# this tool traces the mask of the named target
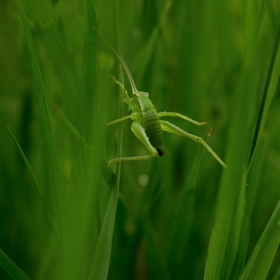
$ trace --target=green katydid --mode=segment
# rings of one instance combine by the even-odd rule
[[[202,144],[222,166],[226,168],[226,165],[204,140],[200,137],[188,133],[171,123],[167,121],[160,120],[160,117],[178,117],[188,121],[198,126],[206,125],[206,122],[198,122],[188,117],[176,112],[157,112],[155,107],[149,98],[149,94],[145,92],[139,91],[137,89],[131,74],[124,60],[98,30],[94,28],[95,30],[103,40],[112,50],[120,61],[126,72],[132,89],[133,98],[130,98],[127,91],[122,83],[121,83],[112,76],[113,79],[120,88],[127,104],[132,113],[132,114],[105,124],[108,126],[129,119],[133,120],[131,128],[136,137],[147,147],[151,154],[150,155],[142,156],[126,157],[110,159],[108,162],[107,168],[112,164],[116,162],[127,161],[148,160],[156,157],[160,158],[164,155],[164,151],[162,131],[164,131],[189,138],[194,141]]]

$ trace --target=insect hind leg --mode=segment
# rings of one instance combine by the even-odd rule
[[[178,127],[167,121],[162,121],[162,120],[160,121],[162,130],[167,132],[183,136],[188,138],[196,142],[201,143],[222,166],[226,168],[226,165],[212,149],[202,138],[192,134],[186,132]]]
[[[201,126],[207,124],[207,122],[199,122],[192,119],[186,116],[176,112],[162,112],[158,113],[158,116],[161,117],[167,116],[170,117],[178,117],[188,121],[198,126]]]

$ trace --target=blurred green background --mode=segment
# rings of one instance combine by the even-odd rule
[[[280,71],[279,39],[280,25],[280,6],[277,0],[240,1],[110,0],[83,1],[75,0],[1,0],[0,6],[0,247],[2,251],[0,279],[25,279],[15,275],[18,266],[30,279],[272,279],[280,279],[280,256],[279,252],[280,230],[280,96],[277,84]],[[94,25],[124,58],[139,90],[148,92],[158,111],[178,112],[198,121],[207,121],[207,126],[197,127],[179,118],[167,119],[188,132],[205,138],[210,127],[214,129],[207,142],[227,164],[226,170],[199,144],[183,137],[164,133],[165,156],[160,159],[123,163],[121,171],[114,166],[105,171],[106,161],[115,157],[120,150],[118,137],[122,131],[118,125],[105,127],[104,123],[119,118],[119,88],[112,82],[111,75],[119,77],[119,62],[114,54],[95,32]],[[130,131],[131,120],[123,123],[123,156],[147,155],[148,151]],[[32,173],[6,126],[10,128],[30,165]],[[124,73],[126,88],[131,92],[127,77]],[[129,115],[126,104],[124,114]],[[4,256],[9,257],[7,262],[3,261]]]

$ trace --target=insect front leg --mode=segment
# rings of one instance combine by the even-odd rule
[[[112,77],[113,81],[118,85],[119,85],[120,88],[125,98],[126,102],[130,108],[130,109],[134,111],[133,109],[134,107],[130,98],[127,91],[122,83],[117,80],[113,75]]]
[[[207,124],[207,122],[198,122],[190,118],[179,113],[173,112],[162,112],[158,113],[158,116],[161,117],[167,116],[170,117],[178,117],[188,121],[198,126],[201,126]]]
[[[151,155],[141,156],[131,157],[127,157],[111,159],[108,162],[107,169],[113,163],[123,161],[130,161],[147,160],[151,159],[155,157],[159,157],[158,154],[157,150],[152,146],[148,138],[145,133],[145,132],[143,128],[140,124],[135,121],[134,120],[131,127],[132,131],[135,135],[148,149],[151,153]]]
[[[119,122],[129,119],[135,120],[136,119],[138,114],[136,113],[134,113],[128,116],[122,117],[124,118],[117,119],[113,121],[106,123],[107,126],[112,125]]]
[[[189,138],[194,141],[202,144],[212,155],[222,166],[226,168],[226,166],[225,164],[219,157],[204,140],[200,137],[191,134],[186,132],[178,127],[167,121],[162,121],[162,120],[160,121],[162,130],[171,133],[183,136]]]

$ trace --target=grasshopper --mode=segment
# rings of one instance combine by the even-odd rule
[[[151,154],[144,156],[126,157],[110,159],[108,162],[107,169],[112,164],[116,162],[129,161],[148,160],[154,158],[161,158],[164,154],[164,150],[162,130],[164,131],[186,137],[194,141],[202,144],[222,166],[226,168],[226,165],[204,140],[200,137],[191,134],[183,130],[171,123],[160,119],[160,117],[178,117],[190,122],[197,126],[201,126],[207,124],[206,122],[198,122],[188,117],[176,112],[157,112],[155,107],[151,101],[148,93],[137,90],[134,81],[127,65],[124,60],[98,30],[94,28],[95,30],[102,39],[110,48],[118,58],[124,68],[129,80],[132,90],[133,97],[130,98],[124,85],[112,76],[113,80],[120,88],[124,96],[124,99],[128,106],[132,114],[105,124],[109,126],[128,119],[134,120],[131,126],[131,129],[135,136],[147,147]]]

